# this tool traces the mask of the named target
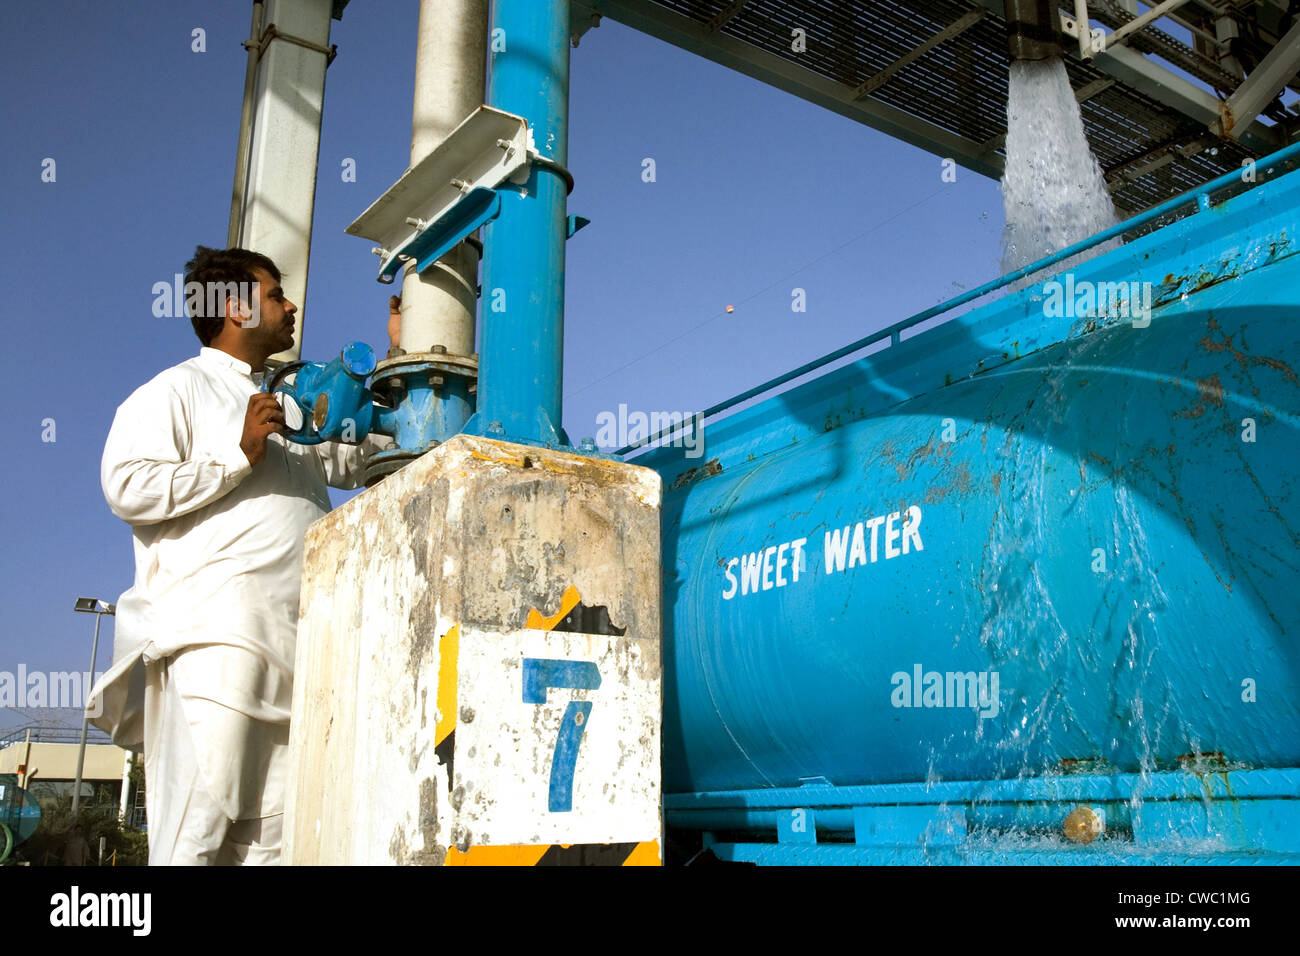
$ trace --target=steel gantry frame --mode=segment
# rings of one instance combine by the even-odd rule
[[[572,0],[574,43],[604,16],[702,56],[988,176],[1002,175],[1005,126],[1007,56],[1004,0]],[[1234,6],[1221,8],[1201,0],[1164,3],[1142,15],[1133,0],[1095,0],[1088,8],[1090,37],[1066,50],[1066,64],[1092,145],[1121,212],[1138,212],[1287,144],[1292,114],[1271,102],[1300,68],[1300,26],[1290,27],[1264,56],[1260,31],[1250,31],[1256,46],[1248,48],[1214,40],[1205,23],[1243,13]],[[1169,17],[1192,32],[1195,50],[1158,28]],[[1244,81],[1233,73],[1232,51],[1242,51],[1253,65]],[[1064,26],[1078,36],[1072,1],[1060,12]],[[796,28],[804,34],[806,48],[796,52],[790,38]],[[1258,117],[1272,103],[1269,123]]]

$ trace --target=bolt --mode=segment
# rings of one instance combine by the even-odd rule
[[[502,423],[499,421],[491,421],[488,425],[487,431],[492,434],[504,434],[504,429]]]
[[[435,344],[430,347],[430,352],[437,354],[446,354],[447,350],[445,346]]]
[[[1078,807],[1065,819],[1063,828],[1065,835],[1071,842],[1083,844],[1092,843],[1104,830],[1104,824],[1101,817],[1093,810],[1087,807]]]
[[[596,444],[593,438],[585,437],[580,440],[580,450],[586,452],[594,452],[597,448]]]

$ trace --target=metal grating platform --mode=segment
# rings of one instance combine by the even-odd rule
[[[1007,90],[1008,45],[1000,0],[574,0],[574,31],[579,35],[589,29],[595,14],[611,18],[758,78],[993,177],[1001,176]],[[1145,209],[1283,146],[1288,140],[1283,131],[1295,117],[1275,103],[1263,111],[1277,124],[1254,121],[1238,140],[1218,137],[1209,127],[1218,114],[1218,100],[1232,92],[1238,81],[1208,57],[1163,32],[1150,28],[1134,35],[1125,46],[1089,61],[1067,46],[1066,64],[1091,144],[1110,183],[1117,208],[1127,214]],[[1098,0],[1091,16],[1113,29],[1133,18],[1111,0]],[[1148,52],[1194,75],[1200,86],[1169,70]],[[806,50],[791,50],[792,29],[806,31]]]

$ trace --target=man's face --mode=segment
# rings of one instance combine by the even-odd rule
[[[264,269],[256,266],[252,272],[257,283],[258,311],[242,323],[246,335],[252,336],[272,354],[292,348],[294,339],[293,335],[297,306],[286,298],[280,284]]]

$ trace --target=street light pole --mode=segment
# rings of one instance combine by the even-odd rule
[[[115,606],[96,599],[78,598],[74,610],[79,612],[94,613],[96,617],[92,647],[92,665],[90,671],[90,680],[93,687],[95,676],[100,625],[103,614],[115,615]],[[81,789],[88,725],[88,718],[86,714],[86,700],[82,701],[82,722],[72,804],[72,813],[74,820],[78,817],[81,795]],[[88,694],[90,688],[83,688],[83,697]]]

